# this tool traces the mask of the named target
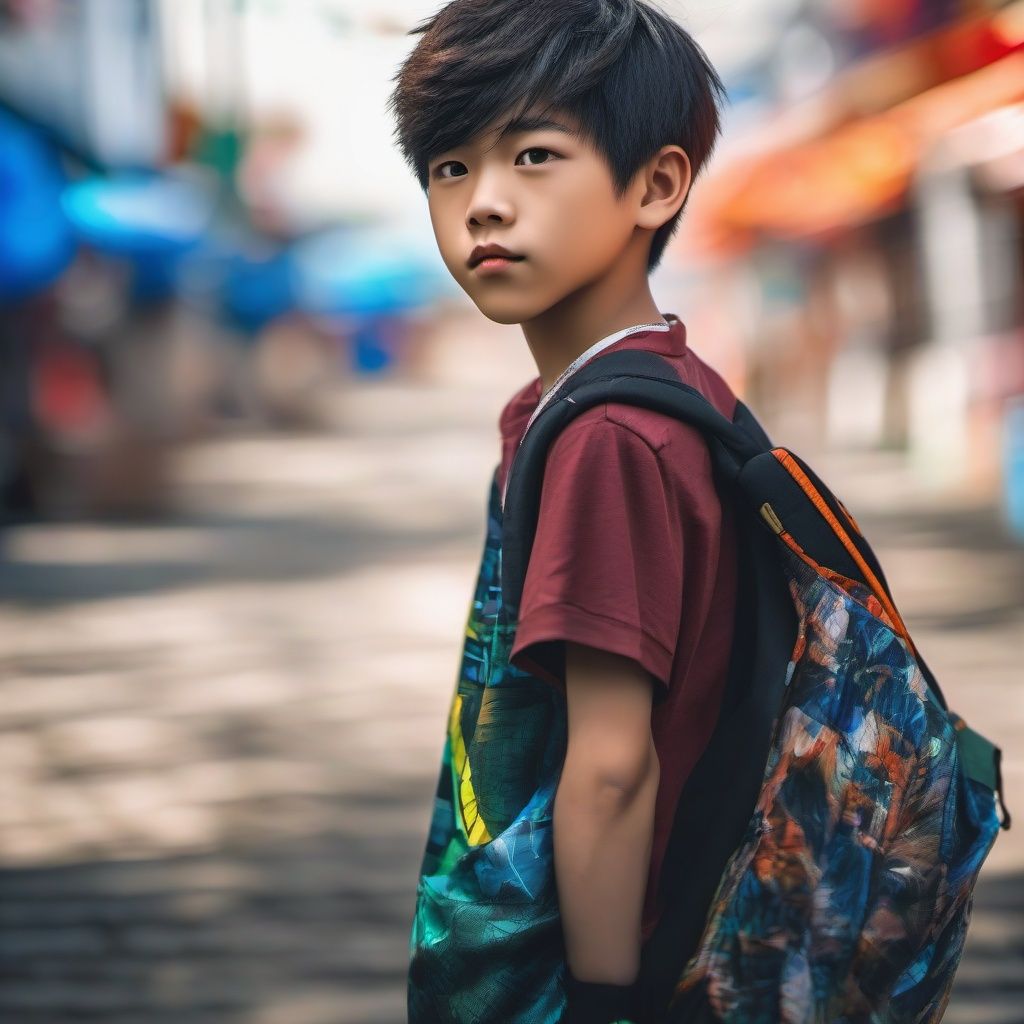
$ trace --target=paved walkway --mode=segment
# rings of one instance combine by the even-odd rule
[[[404,971],[415,874],[423,844],[471,582],[483,534],[483,492],[498,452],[494,418],[503,395],[526,379],[528,365],[509,356],[508,386],[470,393],[463,378],[446,389],[398,380],[361,386],[344,395],[335,432],[323,435],[234,437],[183,452],[176,477],[177,513],[164,524],[22,525],[0,540],[0,762],[0,1020],[23,1024],[99,1021],[109,1024],[397,1024],[404,1020]],[[873,538],[916,638],[956,708],[1005,747],[1010,795],[1024,793],[1023,726],[1019,649],[1024,623],[1024,553],[1002,539],[993,517],[966,507],[915,509],[911,487],[893,509],[869,507],[879,473],[903,481],[899,466],[873,457],[830,460],[825,472]],[[947,1021],[956,1024],[1011,1024],[1024,1021],[1024,803],[1019,830],[1001,836],[978,891],[976,920]]]

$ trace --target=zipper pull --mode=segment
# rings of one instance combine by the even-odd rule
[[[760,514],[765,520],[774,532],[779,535],[783,532],[784,528],[781,521],[770,504],[765,501],[760,508]]]

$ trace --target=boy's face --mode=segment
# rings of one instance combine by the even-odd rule
[[[602,156],[573,132],[578,125],[557,109],[544,117],[553,123],[515,131],[494,145],[501,117],[468,142],[431,158],[427,167],[429,213],[440,253],[451,274],[485,316],[497,323],[516,324],[532,319],[578,289],[606,274],[634,236],[644,180],[639,174],[623,197],[615,198],[610,169]],[[494,243],[523,258],[517,261],[469,266],[474,248]]]

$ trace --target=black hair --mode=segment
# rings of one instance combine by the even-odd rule
[[[408,32],[423,35],[392,80],[397,83],[387,105],[397,121],[394,137],[425,193],[429,186],[427,166],[433,156],[467,142],[498,116],[558,108],[578,122],[584,136],[608,162],[617,198],[621,197],[641,166],[666,144],[680,145],[690,158],[692,184],[710,156],[721,128],[718,101],[727,95],[724,85],[705,53],[686,30],[645,0],[453,0]],[[685,209],[689,193],[676,215],[654,232],[647,271],[656,267]]]

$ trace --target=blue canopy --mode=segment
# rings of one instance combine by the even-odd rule
[[[44,288],[64,270],[74,255],[73,237],[60,203],[64,180],[55,152],[41,137],[7,112],[0,110],[0,300],[20,298]]]
[[[63,196],[63,207],[80,237],[102,251],[128,256],[176,256],[189,249],[201,239],[211,220],[213,209],[213,198],[191,182],[158,174],[129,173],[119,176],[89,178],[69,186]]]
[[[331,229],[297,244],[293,254],[296,298],[300,308],[308,312],[322,314],[377,315],[403,311],[429,304],[445,286],[445,278],[440,272],[436,252],[407,231],[376,227]]]

